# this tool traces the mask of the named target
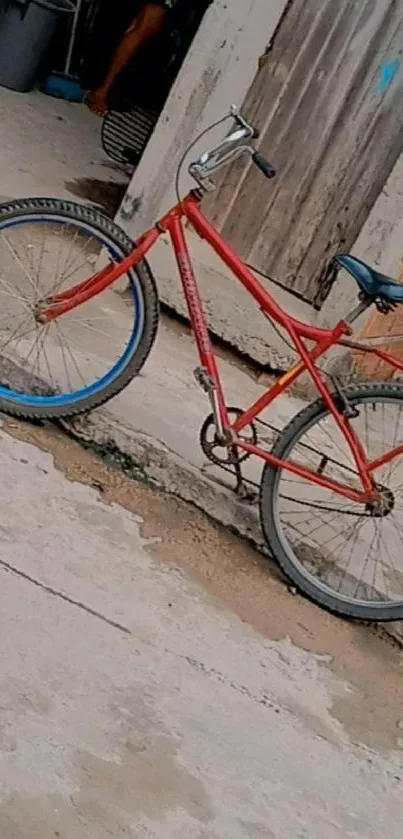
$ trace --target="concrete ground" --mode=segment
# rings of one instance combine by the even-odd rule
[[[94,201],[102,206],[103,193],[116,191],[116,186],[127,182],[127,175],[115,167],[103,151],[101,145],[101,121],[80,104],[72,104],[43,94],[37,91],[27,94],[21,94],[0,87],[0,107],[2,116],[0,128],[0,199],[42,196]],[[115,200],[115,207],[119,205],[119,194]]]
[[[180,501],[184,498],[258,544],[263,543],[255,507],[241,504],[228,489],[225,474],[206,464],[198,446],[198,431],[210,407],[191,375],[197,359],[188,332],[164,319],[154,351],[141,377],[103,409],[69,426],[71,431],[118,467],[168,491],[160,494],[109,469],[59,432],[6,421],[0,436],[2,520],[2,604],[0,766],[0,835],[6,839],[189,839],[320,839],[400,838],[402,815],[402,653],[366,628],[347,625],[290,595],[269,561]],[[6,198],[48,194],[94,201],[94,183],[120,183],[123,174],[106,164],[99,145],[99,123],[83,109],[35,94],[25,98],[0,89],[2,155],[0,161],[1,194]],[[230,404],[243,407],[260,395],[266,382],[224,352],[219,360]],[[280,428],[303,404],[286,396],[269,418]],[[121,327],[122,299],[105,295],[101,304],[117,332]],[[90,357],[108,355],[99,339],[91,346]],[[250,464],[250,476],[258,480],[260,467]]]
[[[403,814],[402,653],[361,627],[341,623],[287,593],[272,567],[244,543],[208,523],[196,510],[111,471],[59,432],[8,421],[0,432],[0,488],[2,516],[2,599],[1,620],[0,835],[6,839],[188,839],[380,839],[400,839]]]

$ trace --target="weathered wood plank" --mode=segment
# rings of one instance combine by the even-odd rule
[[[259,70],[244,103],[245,114],[261,131],[259,148],[279,170],[276,182],[266,183],[252,166],[236,162],[221,178],[219,191],[206,201],[206,211],[241,255],[313,304],[319,306],[330,288],[330,263],[336,250],[350,248],[403,148],[403,70],[400,65],[401,44],[403,39],[403,0],[299,0],[293,0],[275,36],[267,61]]]

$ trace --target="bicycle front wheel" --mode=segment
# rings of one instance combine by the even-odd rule
[[[120,294],[110,289],[56,319],[44,324],[39,323],[36,314],[41,303],[80,284],[97,272],[100,258],[113,264],[121,262],[135,246],[124,232],[111,221],[91,208],[69,202],[50,199],[27,199],[0,206],[0,411],[24,418],[60,418],[85,412],[105,402],[124,388],[143,366],[155,338],[158,320],[158,302],[155,284],[147,264],[143,262],[127,273],[128,290]]]
[[[298,590],[319,605],[330,611],[350,618],[379,621],[391,621],[403,618],[403,456],[399,455],[373,473],[381,500],[379,504],[361,505],[279,468],[265,466],[262,478],[260,501],[261,522],[268,546],[285,574]],[[298,414],[279,437],[272,451],[279,458],[292,461],[345,485],[361,490],[362,486],[351,451],[334,418],[322,401],[318,400]],[[401,444],[403,440],[403,390],[400,384],[371,384],[356,385],[347,390],[349,403],[357,409],[357,415],[351,423],[370,460],[374,461]]]

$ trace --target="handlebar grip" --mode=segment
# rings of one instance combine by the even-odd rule
[[[276,176],[276,172],[272,165],[258,152],[254,152],[252,156],[253,161],[256,166],[259,170],[266,177],[270,179]]]

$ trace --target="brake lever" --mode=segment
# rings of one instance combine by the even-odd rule
[[[189,173],[196,182],[201,189],[208,192],[211,192],[215,190],[215,185],[213,181],[205,175],[202,166],[194,163],[189,166]]]
[[[236,121],[239,126],[247,129],[250,133],[250,139],[259,139],[259,131],[254,127],[249,124],[242,115],[236,105],[232,105],[230,109],[230,116]]]

